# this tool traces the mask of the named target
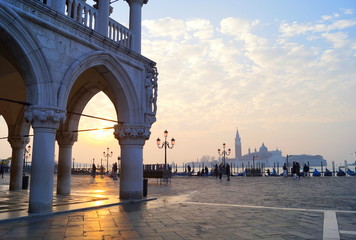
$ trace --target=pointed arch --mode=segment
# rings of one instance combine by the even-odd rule
[[[119,60],[108,53],[104,51],[94,51],[83,56],[72,63],[65,75],[61,84],[58,97],[60,105],[62,108],[69,107],[72,111],[81,112],[89,100],[100,91],[103,91],[110,99],[114,105],[120,121],[130,121],[140,119],[143,114],[138,111],[140,108],[139,100],[137,96],[135,88],[132,83],[132,80],[122,66]],[[75,96],[71,96],[73,87],[77,80],[84,72],[90,69],[94,69],[102,76],[105,81],[107,86],[104,90],[93,86],[85,89],[82,88],[77,91]],[[72,130],[77,127],[78,121],[71,122],[73,123],[68,123],[67,128]],[[71,116],[71,120],[79,119],[79,117]],[[72,103],[76,104],[74,107]]]
[[[48,62],[43,52],[37,39],[27,27],[28,26],[21,17],[16,14],[12,9],[8,7],[6,3],[0,1],[0,44],[10,50],[12,57],[12,64],[15,66],[22,77],[26,87],[26,101],[32,104],[57,106],[57,100],[51,86],[51,76],[48,69]]]

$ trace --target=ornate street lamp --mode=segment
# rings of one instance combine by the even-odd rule
[[[222,153],[220,149],[218,149],[218,152],[219,156],[223,156],[223,163],[225,167],[226,156],[230,155],[231,151],[230,147],[226,153],[226,149],[225,151],[226,144],[224,142],[223,144],[223,149]]]
[[[164,146],[165,154],[165,161],[164,168],[166,171],[167,167],[167,146],[170,150],[171,149],[174,147],[175,143],[175,139],[173,137],[171,140],[171,145],[169,144],[167,140],[168,132],[166,129],[164,132],[164,137],[165,139],[161,146],[161,142],[160,138],[157,138],[157,145],[159,149],[162,149]]]
[[[110,156],[111,158],[113,154],[112,150],[109,155],[109,146],[107,149],[107,152],[103,152],[104,157],[108,158],[107,159],[107,173],[109,172],[108,168],[109,170],[108,165],[108,160]]]

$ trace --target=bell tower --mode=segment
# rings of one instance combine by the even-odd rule
[[[239,135],[238,129],[236,128],[235,144],[235,158],[236,160],[240,158],[241,158],[242,154],[241,145],[241,139]]]

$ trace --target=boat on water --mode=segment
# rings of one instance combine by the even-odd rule
[[[347,174],[351,176],[356,176],[356,173],[353,171],[349,169],[348,168]]]
[[[332,176],[332,172],[326,168],[324,175],[325,176]]]
[[[241,172],[236,175],[238,176],[246,176],[246,170],[243,172]]]
[[[314,169],[313,176],[316,177],[320,177],[321,175],[321,173],[316,169]]]
[[[344,172],[343,170],[339,168],[339,170],[337,172],[337,176],[346,176],[345,170]]]

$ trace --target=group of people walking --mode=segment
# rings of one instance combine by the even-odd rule
[[[218,175],[220,180],[221,179],[222,179],[223,174],[226,174],[227,178],[227,181],[230,181],[230,177],[231,173],[230,170],[230,166],[227,162],[226,164],[221,163],[218,165],[217,163],[214,168],[214,173],[217,179]]]
[[[118,180],[118,167],[117,163],[113,163],[112,170],[109,176],[113,178],[113,180]],[[93,162],[92,166],[92,170],[91,175],[94,179],[95,178],[97,170],[97,168],[95,164]],[[102,165],[101,168],[101,173],[99,174],[103,175],[104,171],[104,167]]]
[[[216,178],[222,179],[222,177],[225,173],[227,177],[227,181],[230,181],[231,172],[230,170],[230,166],[227,162],[226,164],[221,163],[218,165],[217,163],[214,168],[211,172],[210,175],[212,175],[216,176]],[[207,166],[205,166],[202,170],[197,172],[197,176],[209,176],[209,170]],[[192,171],[191,167],[189,164],[187,167],[189,177],[190,175],[191,177]]]
[[[300,179],[301,176],[308,177],[310,176],[309,171],[309,166],[306,164],[304,164],[303,169],[303,173],[301,173],[301,167],[299,163],[300,162],[293,162],[291,170],[291,173],[293,177],[293,179]],[[288,170],[286,164],[284,164],[283,169],[283,176],[286,177],[288,176]]]

